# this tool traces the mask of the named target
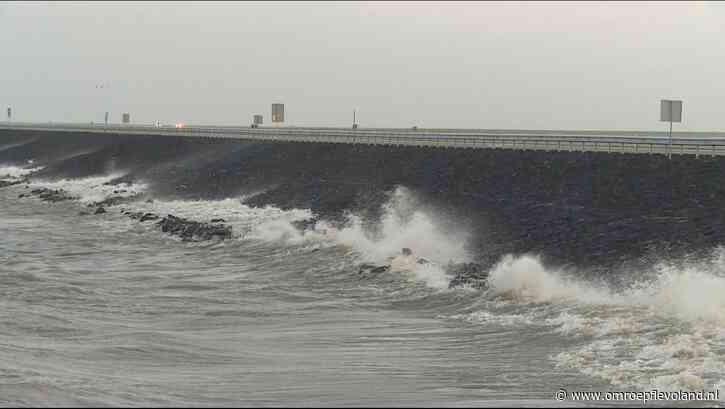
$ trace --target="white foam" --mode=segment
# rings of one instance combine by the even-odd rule
[[[99,202],[111,196],[130,197],[137,195],[146,191],[147,185],[143,183],[132,183],[134,184],[123,183],[111,185],[106,185],[107,182],[123,176],[123,174],[109,174],[111,175],[84,178],[74,179],[63,179],[55,181],[39,180],[33,180],[30,184],[31,188],[44,187],[50,189],[61,189],[67,191],[70,195],[78,198],[79,202],[86,204],[95,202]]]
[[[516,314],[494,313],[484,310],[480,310],[465,314],[458,314],[450,316],[449,318],[473,323],[488,324],[492,323],[508,327],[515,327],[533,325],[537,325],[538,321],[533,314]]]
[[[29,168],[27,167],[5,166],[0,166],[0,179],[6,180],[9,179],[16,179],[20,178],[29,174],[43,169],[45,167],[33,167]]]
[[[602,378],[618,386],[675,391],[680,390],[694,391],[705,389],[720,382],[725,374],[725,366],[721,357],[713,350],[714,340],[702,334],[678,334],[662,337],[644,336],[599,340],[573,351],[563,352],[553,357],[557,365],[577,369],[587,375]]]
[[[338,243],[349,246],[361,254],[366,259],[373,262],[382,263],[389,257],[399,253],[402,248],[407,248],[411,249],[415,257],[421,257],[443,264],[451,260],[461,262],[470,259],[464,247],[469,235],[465,232],[457,231],[444,231],[436,224],[434,215],[415,208],[410,192],[402,187],[398,187],[394,192],[391,198],[384,206],[380,222],[380,228],[378,232],[373,232],[366,228],[362,219],[354,215],[349,216],[349,222],[346,227],[338,230],[325,225],[319,226],[328,230],[330,237]]]
[[[614,291],[604,285],[596,285],[566,277],[563,272],[546,269],[536,256],[524,256],[520,257],[506,256],[492,270],[488,279],[489,286],[496,294],[512,296],[521,301],[560,303],[583,305],[599,305],[635,307],[645,307],[660,315],[672,316],[688,322],[701,320],[725,326],[725,278],[712,271],[704,271],[693,268],[678,269],[662,264],[654,267],[656,272],[654,280],[644,281],[622,291]]]
[[[414,280],[423,282],[428,286],[432,288],[443,290],[448,288],[451,278],[441,266],[431,263],[420,264],[414,255],[409,256],[403,255],[399,255],[390,260],[390,271],[399,273]]]
[[[563,335],[569,336],[570,335],[593,335],[595,324],[592,319],[588,319],[575,314],[571,314],[567,312],[563,312],[558,317],[547,319],[545,322],[550,325],[558,326],[558,331]]]
[[[569,311],[565,311],[554,317],[545,319],[544,322],[548,325],[554,326],[557,332],[563,335],[568,336],[602,337],[613,335],[631,335],[636,333],[642,331],[641,315],[634,312],[621,312],[617,315],[612,314],[605,310],[598,310],[600,316],[585,316]]]
[[[561,272],[548,270],[543,266],[538,257],[529,255],[520,257],[509,256],[504,257],[490,272],[488,280],[489,287],[497,294],[510,296],[527,301],[540,302],[568,302],[606,304],[614,301],[611,292],[603,288],[598,288],[585,283],[565,278]]]
[[[286,244],[302,243],[306,240],[315,240],[312,236],[305,236],[292,226],[291,222],[310,218],[313,214],[308,210],[292,210],[288,211],[270,206],[262,208],[249,207],[237,199],[230,198],[216,201],[196,200],[155,200],[151,203],[141,202],[135,202],[124,206],[127,210],[134,211],[151,212],[163,217],[169,214],[198,221],[209,222],[214,219],[223,219],[224,223],[231,226],[235,235],[241,238],[255,239]]]
[[[631,304],[649,306],[661,314],[671,315],[688,322],[697,321],[704,321],[714,325],[725,326],[725,278],[714,274],[713,271],[702,271],[695,268],[676,269],[670,266],[662,265],[657,266],[658,275],[655,281],[643,284],[625,292],[625,297]]]

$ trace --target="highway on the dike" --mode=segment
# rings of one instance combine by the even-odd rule
[[[51,132],[79,132],[150,135],[171,135],[201,138],[215,138],[279,142],[335,143],[446,148],[537,150],[554,151],[600,152],[637,154],[649,154],[709,156],[725,156],[725,133],[712,133],[704,136],[694,133],[686,137],[678,136],[671,140],[666,136],[647,132],[563,131],[515,131],[493,130],[440,129],[361,128],[266,127],[198,126],[154,126],[122,124],[35,123],[5,122],[0,124],[0,130]]]

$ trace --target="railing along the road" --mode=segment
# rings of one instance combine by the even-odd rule
[[[540,132],[453,130],[382,129],[314,128],[299,128],[295,127],[263,128],[220,126],[204,126],[162,127],[138,125],[127,125],[31,123],[0,123],[0,129],[7,129],[58,132],[82,132],[157,135],[182,135],[191,137],[293,142],[334,143],[450,148],[535,150],[626,153],[645,154],[704,155],[725,156],[725,138],[673,138],[671,147],[667,138],[649,136]]]

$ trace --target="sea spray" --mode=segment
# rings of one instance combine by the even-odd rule
[[[28,167],[6,166],[0,166],[0,179],[7,179],[11,180],[20,178],[41,170],[45,167],[40,166],[38,167]]]

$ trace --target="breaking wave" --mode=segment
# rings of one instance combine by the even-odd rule
[[[601,306],[620,306],[648,308],[655,314],[672,317],[689,322],[701,321],[717,325],[725,325],[725,299],[722,295],[725,291],[725,271],[719,257],[720,251],[716,251],[717,256],[707,264],[695,266],[678,267],[663,262],[655,265],[643,281],[639,281],[624,289],[615,290],[603,284],[592,284],[570,277],[566,277],[564,272],[546,269],[537,258],[532,256],[515,257],[507,255],[492,271],[489,278],[489,285],[492,292],[498,296],[508,296],[522,302],[569,304]]]
[[[557,365],[578,370],[587,375],[602,378],[615,385],[642,389],[677,390],[692,390],[713,389],[725,381],[725,363],[721,347],[725,338],[725,271],[720,250],[716,250],[710,259],[684,268],[663,262],[656,264],[641,280],[625,288],[617,289],[602,283],[585,282],[569,272],[546,269],[535,256],[505,257],[490,273],[486,309],[450,317],[480,324],[494,324],[512,327],[538,327],[542,331],[552,331],[571,339],[579,340],[579,346],[552,356]]]
[[[73,179],[48,180],[34,179],[27,184],[31,189],[43,187],[49,189],[66,191],[82,205],[91,205],[112,198],[137,198],[137,200],[114,205],[109,208],[134,212],[148,212],[164,216],[168,214],[203,222],[222,220],[233,229],[234,237],[239,240],[257,240],[287,246],[304,246],[312,248],[337,246],[355,255],[361,261],[390,264],[392,272],[399,273],[439,289],[447,288],[450,278],[440,265],[453,261],[465,261],[469,259],[465,249],[466,235],[460,232],[444,231],[435,223],[435,216],[415,208],[410,192],[401,186],[394,190],[389,201],[384,204],[382,216],[377,226],[367,226],[362,218],[354,214],[348,214],[345,223],[336,225],[324,220],[317,221],[312,228],[304,231],[295,226],[294,222],[312,219],[316,215],[309,209],[297,209],[283,210],[274,206],[254,207],[243,203],[248,197],[229,198],[220,200],[178,200],[150,199],[148,195],[148,185],[141,182],[131,183],[117,182],[124,179],[124,174],[117,173],[102,176]],[[412,249],[415,253],[410,256],[399,254],[402,248]],[[423,265],[416,262],[420,257],[436,263]]]

